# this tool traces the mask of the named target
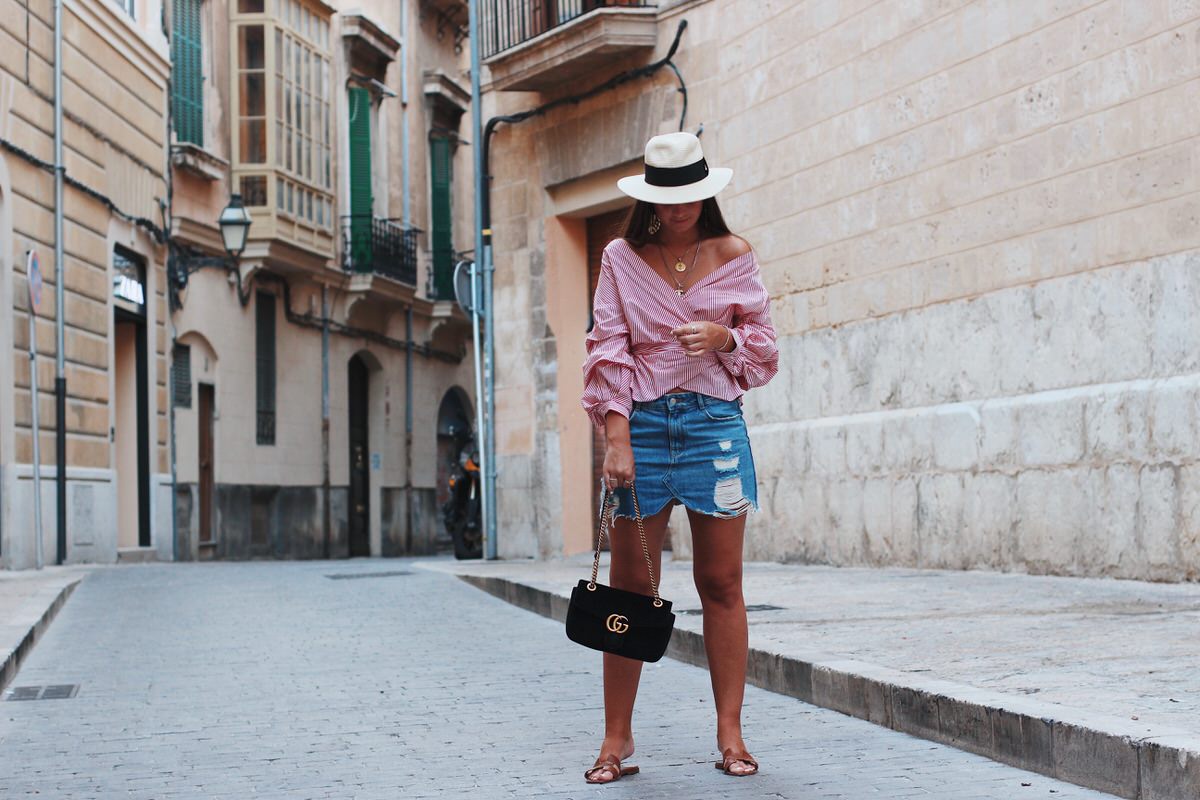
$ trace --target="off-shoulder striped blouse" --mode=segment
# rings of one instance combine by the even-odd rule
[[[752,251],[726,262],[688,288],[682,297],[622,239],[616,239],[604,249],[593,307],[593,327],[587,336],[582,404],[596,426],[602,427],[610,409],[628,417],[635,401],[651,401],[676,388],[727,400],[737,399],[748,389],[766,384],[778,371],[776,336],[769,314],[769,298],[760,277],[757,262]],[[711,352],[689,358],[670,330],[692,321],[712,321],[730,328],[736,345],[730,353]]]

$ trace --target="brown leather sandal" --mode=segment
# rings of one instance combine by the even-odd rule
[[[747,777],[757,774],[759,766],[756,760],[748,753],[743,751],[741,754],[735,754],[731,747],[724,752],[722,761],[715,762],[715,767],[728,775],[735,777]],[[746,764],[753,769],[745,772],[734,772],[729,768],[738,761]]]
[[[620,760],[612,755],[598,758],[593,767],[584,772],[585,782],[592,784],[601,784],[614,783],[622,777],[639,773],[641,769],[637,766],[622,767]],[[611,779],[603,780],[593,780],[597,772],[611,775]]]

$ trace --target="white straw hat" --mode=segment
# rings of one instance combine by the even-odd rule
[[[729,184],[733,170],[726,168],[710,168],[704,158],[699,139],[691,133],[678,132],[655,136],[649,140],[645,149],[645,174],[626,177],[618,180],[617,185],[622,192],[636,199],[656,204],[681,204],[705,199],[714,196]]]

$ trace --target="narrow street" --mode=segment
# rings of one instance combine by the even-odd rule
[[[599,656],[567,642],[559,625],[501,602],[444,574],[425,571],[410,560],[143,565],[99,570],[85,578],[28,658],[6,695],[21,687],[78,684],[71,698],[4,702],[0,707],[0,796],[64,798],[650,798],[944,798],[948,800],[1107,797],[757,689],[747,690],[747,739],[764,768],[755,779],[732,779],[713,769],[711,698],[705,671],[668,660],[646,668],[637,723],[639,774],[607,787],[585,786],[581,774],[594,758],[602,727]]]

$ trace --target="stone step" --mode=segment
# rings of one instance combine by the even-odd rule
[[[146,563],[158,561],[157,552],[154,547],[129,547],[118,549],[118,563]]]

